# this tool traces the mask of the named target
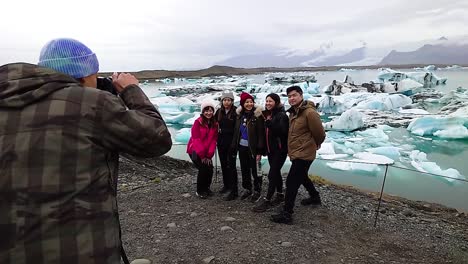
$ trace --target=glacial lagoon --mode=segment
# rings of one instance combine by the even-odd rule
[[[369,160],[369,153],[390,158],[395,162],[388,167],[384,193],[404,197],[409,199],[440,203],[464,211],[468,211],[468,162],[468,137],[450,138],[431,135],[417,135],[405,129],[413,116],[404,113],[405,123],[390,122],[390,126],[386,124],[385,116],[391,119],[402,114],[405,110],[401,108],[385,111],[384,118],[374,122],[369,113],[379,112],[378,109],[361,109],[366,117],[364,122],[366,127],[351,132],[335,131],[327,131],[327,139],[319,157],[313,164],[310,170],[311,174],[320,176],[333,182],[371,191],[380,191],[386,169],[385,165],[354,163],[348,162],[352,160],[378,162],[378,160]],[[257,95],[257,103],[262,104],[268,89],[277,90],[291,85],[286,83],[281,84],[265,85],[266,75],[258,75],[194,79],[162,80],[158,82],[148,82],[142,85],[145,92],[158,107],[169,126],[174,139],[174,147],[167,155],[180,159],[189,160],[184,145],[190,134],[191,123],[199,114],[198,102],[205,98],[217,99],[223,89],[239,91],[243,89],[250,91],[263,87]],[[468,88],[468,70],[460,67],[455,69],[441,69],[433,72],[440,77],[447,78],[447,84],[425,88],[418,88],[410,98],[414,102],[406,109],[427,111],[427,115],[413,117],[436,116],[448,116],[439,110],[448,102],[439,102],[441,95],[455,94],[460,104],[454,105],[462,107],[467,102],[466,93],[463,88]],[[307,98],[316,102],[323,98],[323,90],[334,80],[343,81],[347,74],[357,84],[376,80],[379,70],[348,70],[344,69],[340,71],[300,73],[314,75],[320,90],[319,94],[307,95]],[[322,115],[322,122],[328,122],[342,113],[328,113]],[[265,178],[268,171],[268,161],[264,157],[261,167]],[[461,128],[468,126],[468,117],[461,114]],[[283,168],[283,173],[288,171],[290,163],[288,160]],[[192,92],[176,93],[189,87]],[[443,174],[446,178],[431,174]],[[422,99],[417,95],[428,95]],[[415,71],[414,68],[402,71]],[[218,178],[222,178],[219,171]],[[286,103],[286,97],[282,101]]]

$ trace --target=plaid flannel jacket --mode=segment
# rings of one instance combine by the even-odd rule
[[[116,198],[118,153],[123,152],[138,156],[149,157],[163,155],[172,147],[171,137],[161,116],[139,87],[135,85],[127,87],[118,97],[107,92],[81,86],[71,77],[46,68],[24,63],[17,63],[0,66],[0,263],[120,263],[119,249],[120,245]]]

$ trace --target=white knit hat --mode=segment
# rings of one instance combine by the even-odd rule
[[[207,107],[212,107],[214,112],[215,106],[216,105],[214,101],[215,100],[210,99],[206,99],[201,102],[201,112],[203,112],[203,110]]]

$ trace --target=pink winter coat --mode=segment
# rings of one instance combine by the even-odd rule
[[[203,118],[199,117],[194,123],[191,130],[191,137],[189,140],[187,147],[187,152],[190,156],[194,150],[201,159],[207,158],[210,159],[213,157],[216,148],[216,144],[218,136],[218,124],[216,121],[210,129],[206,124],[203,123]]]

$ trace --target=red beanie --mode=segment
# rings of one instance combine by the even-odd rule
[[[247,99],[252,99],[253,102],[254,100],[253,96],[248,93],[244,92],[242,92],[240,96],[240,104],[242,107]]]

